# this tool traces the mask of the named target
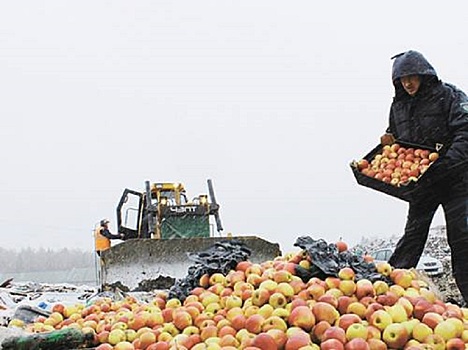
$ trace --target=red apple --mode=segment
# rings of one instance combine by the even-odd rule
[[[279,329],[271,329],[266,332],[266,333],[272,337],[277,345],[278,350],[279,349],[283,349],[286,342],[288,338],[287,337],[286,333]]]
[[[381,332],[379,329],[374,326],[370,325],[367,326],[368,334],[367,340],[374,338],[377,339],[381,339]]]
[[[363,321],[362,320],[358,315],[354,314],[342,314],[338,319],[336,322],[336,325],[346,331],[349,326],[354,323],[360,323]]]
[[[361,170],[368,168],[370,166],[369,161],[368,161],[365,159],[361,159],[357,162],[357,166],[358,170],[359,170],[363,171]]]
[[[367,307],[365,313],[365,318],[368,322],[370,318],[370,317],[375,311],[384,309],[384,306],[381,304],[377,302],[373,302],[375,303],[370,303]]]
[[[292,273],[286,270],[280,270],[273,272],[273,280],[278,283],[284,282],[288,282],[289,283],[292,279]]]
[[[338,319],[340,315],[336,308],[330,304],[325,302],[321,302],[319,301],[313,305],[312,310],[314,316],[316,321],[320,321],[324,320],[331,324],[334,324],[337,319]]]
[[[193,324],[192,316],[186,311],[178,310],[176,310],[173,314],[173,324],[180,330],[182,330]]]
[[[228,334],[219,339],[219,346],[224,349],[230,347],[236,349],[240,344],[239,340],[237,340],[235,336],[231,334]],[[176,343],[177,347],[179,344]]]
[[[252,264],[252,262],[245,260],[244,261],[240,261],[236,266],[235,270],[237,270],[245,272],[249,266],[250,267]]]
[[[354,296],[348,296],[344,295],[339,297],[338,298],[338,303],[337,307],[336,307],[340,314],[341,315],[346,314],[346,311],[349,305],[353,302],[357,301],[357,298]]]
[[[465,343],[462,339],[458,338],[451,338],[453,339],[449,339],[446,343],[446,350],[465,350]]]
[[[331,325],[326,321],[320,321],[315,324],[312,329],[310,333],[312,338],[314,342],[319,343],[322,341],[324,334],[327,329],[331,327]]]
[[[307,290],[314,300],[318,300],[320,297],[324,295],[326,290],[324,285],[317,283],[312,283],[314,284],[310,284],[307,288]]]
[[[252,299],[251,300],[253,305],[257,306],[261,306],[267,303],[268,303],[270,296],[270,291],[265,288],[259,288],[255,290],[254,290],[252,295]]]
[[[369,343],[368,345],[367,341],[361,338],[354,338],[345,344],[345,350],[370,350]]]
[[[337,242],[336,241],[336,246],[339,252],[343,252],[348,250],[348,246],[347,243],[341,240]],[[367,163],[367,167],[369,166],[368,162],[366,160],[361,160],[364,161],[364,165],[366,161]]]
[[[345,344],[347,340],[345,330],[339,327],[335,326],[330,326],[332,327],[327,328],[323,334],[322,341],[322,342],[327,340],[330,339],[336,339],[340,341],[341,343]]]
[[[113,350],[113,346],[107,343],[103,343],[101,344],[94,349],[96,350]]]
[[[425,313],[421,321],[422,322],[426,324],[432,329],[434,330],[437,325],[444,320],[442,316],[440,314],[433,312],[429,312]]]
[[[317,302],[327,303],[331,305],[335,308],[339,307],[338,306],[338,297],[332,294],[329,294],[327,290],[327,293],[318,298]]]
[[[307,331],[310,331],[316,322],[316,318],[313,311],[307,306],[298,306],[291,310],[288,320],[288,323],[292,326],[300,327]]]
[[[265,319],[262,315],[258,314],[255,314],[248,317],[245,322],[245,328],[250,332],[254,334],[259,334],[262,330],[262,326],[265,320]]]
[[[284,350],[296,350],[308,345],[311,345],[311,339],[309,334],[303,331],[298,331],[291,335],[286,342]]]
[[[218,336],[218,327],[217,329],[216,325],[213,324],[207,326],[202,329],[201,328],[200,334],[201,340],[204,341],[209,338]]]
[[[328,339],[320,344],[320,350],[344,350],[345,348],[343,344],[343,343],[336,339],[332,338],[330,339]]]
[[[368,339],[367,342],[369,346],[369,350],[387,350],[388,348],[384,341],[380,340],[382,339],[370,338],[372,339]]]
[[[339,288],[340,280],[338,277],[329,276],[327,277],[326,277],[324,281],[326,285],[327,289],[338,288]]]
[[[375,291],[372,282],[369,281],[364,279],[362,279],[356,282],[356,293],[355,293],[357,298],[360,299],[366,296],[369,296],[374,297],[375,295]]]
[[[266,333],[261,333],[257,335],[256,335],[253,341],[252,345],[262,350],[268,350],[277,349],[277,344],[272,336]]]

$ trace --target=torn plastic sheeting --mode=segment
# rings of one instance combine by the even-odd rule
[[[175,284],[170,288],[169,293],[170,298],[176,297],[182,301],[187,297],[194,288],[198,287],[200,278],[205,274],[211,275],[215,273],[221,273],[225,275],[232,269],[234,269],[240,261],[248,260],[251,254],[251,251],[242,241],[232,239],[218,242],[207,249],[199,253],[192,253],[188,255],[189,259],[195,263],[188,268],[187,277],[177,280]]]
[[[51,312],[43,309],[39,307],[36,307],[28,305],[21,305],[16,308],[12,318],[21,320],[26,323],[34,323],[38,316],[42,316],[46,317],[50,316]]]
[[[311,261],[311,266],[309,270],[298,266],[296,271],[301,278],[307,280],[313,277],[318,277],[323,279],[329,276],[338,277],[339,270],[345,267],[350,267],[356,272],[356,279],[368,279],[372,281],[379,280],[389,280],[386,277],[378,273],[374,263],[370,263],[366,261],[360,256],[354,254],[349,251],[339,252],[336,244],[328,244],[325,240],[321,239],[315,240],[308,236],[298,237],[294,245],[301,248],[306,251],[309,256]]]
[[[36,293],[29,295],[18,303],[16,307],[23,306],[37,307],[50,312],[55,304],[62,304],[66,306],[75,304],[80,303],[84,303],[89,296],[89,294],[78,293],[74,292],[47,292],[43,293]]]
[[[2,304],[3,305],[8,308],[11,308],[16,306],[16,305],[15,301],[11,298],[10,294],[6,292],[0,291],[0,309]]]

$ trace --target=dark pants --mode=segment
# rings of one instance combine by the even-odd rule
[[[441,205],[444,211],[447,231],[447,239],[451,250],[452,270],[458,287],[464,299],[468,303],[468,175],[452,178],[427,190],[422,197],[410,204],[404,235],[399,241],[394,252],[389,261],[392,266],[399,268],[411,268],[416,266],[423,252],[428,236],[431,223],[437,209]]]

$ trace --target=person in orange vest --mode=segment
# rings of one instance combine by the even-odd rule
[[[94,234],[95,238],[95,248],[98,255],[100,255],[101,252],[110,248],[111,244],[110,239],[123,239],[125,235],[121,234],[112,234],[109,229],[109,225],[110,221],[107,219],[102,219],[99,226],[96,230]]]

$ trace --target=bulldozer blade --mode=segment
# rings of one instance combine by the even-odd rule
[[[201,252],[218,242],[233,239],[243,242],[251,251],[250,261],[258,263],[273,259],[281,254],[279,244],[270,242],[255,236],[239,236],[231,238],[221,237],[197,238],[153,239],[131,239],[118,244],[101,253],[102,270],[101,285],[103,289],[118,288],[124,291],[147,291],[168,289],[175,283],[176,279],[181,279],[185,277],[190,266],[194,265],[193,261],[189,259],[188,254]]]

